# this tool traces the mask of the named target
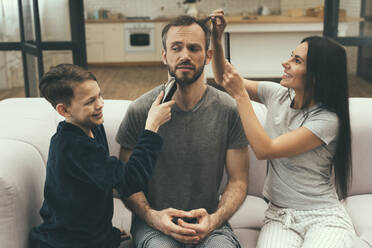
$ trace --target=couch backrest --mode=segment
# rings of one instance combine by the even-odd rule
[[[349,194],[350,195],[372,193],[372,122],[372,98],[350,98],[350,114],[352,138],[352,152],[353,172],[352,183]]]
[[[13,98],[0,101],[0,139],[6,139],[17,140],[32,145],[40,154],[45,164],[47,159],[49,142],[52,135],[55,133],[58,122],[62,119],[45,99],[41,98]],[[350,112],[352,133],[353,179],[353,183],[350,191],[350,195],[367,193],[372,193],[372,150],[370,144],[372,140],[372,98],[350,98]],[[105,100],[104,114],[105,118],[105,126],[111,155],[118,156],[120,147],[115,140],[116,132],[131,101],[121,100]],[[261,196],[261,193],[266,172],[266,161],[258,161],[250,149],[249,195]],[[254,109],[261,123],[265,123],[266,108],[261,104],[253,102]],[[223,184],[227,181],[225,177]]]
[[[40,154],[45,164],[47,160],[50,139],[55,132],[58,124],[63,119],[47,101],[43,98],[12,98],[0,101],[0,114],[1,118],[0,127],[0,139],[4,139],[17,140],[32,145]],[[115,135],[126,110],[130,103],[130,101],[120,100],[105,100],[104,114],[105,120],[105,126],[111,155],[118,156],[120,147],[115,140]]]
[[[55,133],[57,124],[62,119],[45,99],[41,98],[13,98],[11,99],[7,99],[0,102],[0,114],[1,118],[0,127],[0,139],[6,139],[17,140],[32,145],[40,154],[44,162],[46,164],[50,138]]]

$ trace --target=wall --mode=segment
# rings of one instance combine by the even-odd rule
[[[85,6],[88,16],[92,16],[95,10],[102,8],[115,12],[118,12],[126,16],[147,16],[154,18],[161,16],[173,17],[185,13],[185,5],[183,4],[184,0],[135,0],[137,1],[129,0],[109,0],[105,1],[97,0],[84,0]],[[273,10],[278,11],[280,6],[280,0],[202,0],[197,3],[198,8],[202,13],[204,15],[209,15],[214,10],[218,8],[223,8],[228,15],[242,15],[242,13],[254,13],[260,5],[264,5]],[[143,7],[148,5],[150,1],[152,7]]]
[[[340,0],[340,8],[346,9],[347,15],[351,17],[360,17],[361,7],[361,1],[351,0]],[[358,48],[356,47],[346,47],[346,50],[348,58],[348,70],[349,74],[355,75],[357,70]],[[346,36],[359,36],[359,23],[351,23],[348,29]]]
[[[300,8],[304,9],[317,7],[324,4],[324,0],[281,0],[280,6],[284,15],[288,13],[288,8]],[[361,0],[340,0],[340,7],[346,10],[347,16],[352,17],[360,17],[361,7]],[[357,47],[346,47],[346,50],[348,58],[348,70],[349,74],[355,75],[357,68],[357,57],[358,51]],[[359,36],[359,23],[355,22],[356,23],[349,23],[347,32],[345,36]]]

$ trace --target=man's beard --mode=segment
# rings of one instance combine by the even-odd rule
[[[196,70],[195,66],[190,63],[183,63],[176,65],[174,69],[172,70],[170,66],[167,64],[170,76],[174,77],[177,84],[178,84],[181,86],[190,85],[197,81],[199,79],[203,72],[204,71],[205,61],[204,62],[202,66],[201,66]],[[191,77],[187,77],[188,73],[183,73],[181,77],[178,77],[176,74],[176,67],[180,65],[192,65],[193,67],[194,75]]]

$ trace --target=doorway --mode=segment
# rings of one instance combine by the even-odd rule
[[[0,73],[5,79],[19,81],[19,78],[12,78],[13,74],[20,74],[11,72],[15,70],[17,64],[22,68],[24,92],[26,97],[39,97],[40,95],[38,88],[39,79],[49,67],[59,62],[72,63],[87,68],[85,41],[84,14],[83,0],[20,0],[16,1],[0,0],[0,5],[3,21],[7,22],[11,28],[6,29],[7,23],[3,27],[4,31],[0,39],[0,66]]]

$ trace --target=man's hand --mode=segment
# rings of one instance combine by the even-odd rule
[[[194,218],[197,218],[198,222],[197,224],[193,224],[189,223],[186,222],[181,219],[178,220],[178,225],[182,227],[195,230],[196,234],[200,239],[200,240],[204,240],[210,233],[216,229],[216,226],[214,221],[212,215],[209,215],[207,211],[203,208],[199,209],[197,209],[189,211],[190,215]]]
[[[176,240],[182,243],[187,244],[196,244],[200,241],[200,237],[196,234],[196,230],[192,229],[178,225],[172,222],[173,217],[186,218],[192,218],[190,212],[170,208],[159,211],[152,210],[147,219],[147,221],[151,226],[167,235],[172,237]]]

